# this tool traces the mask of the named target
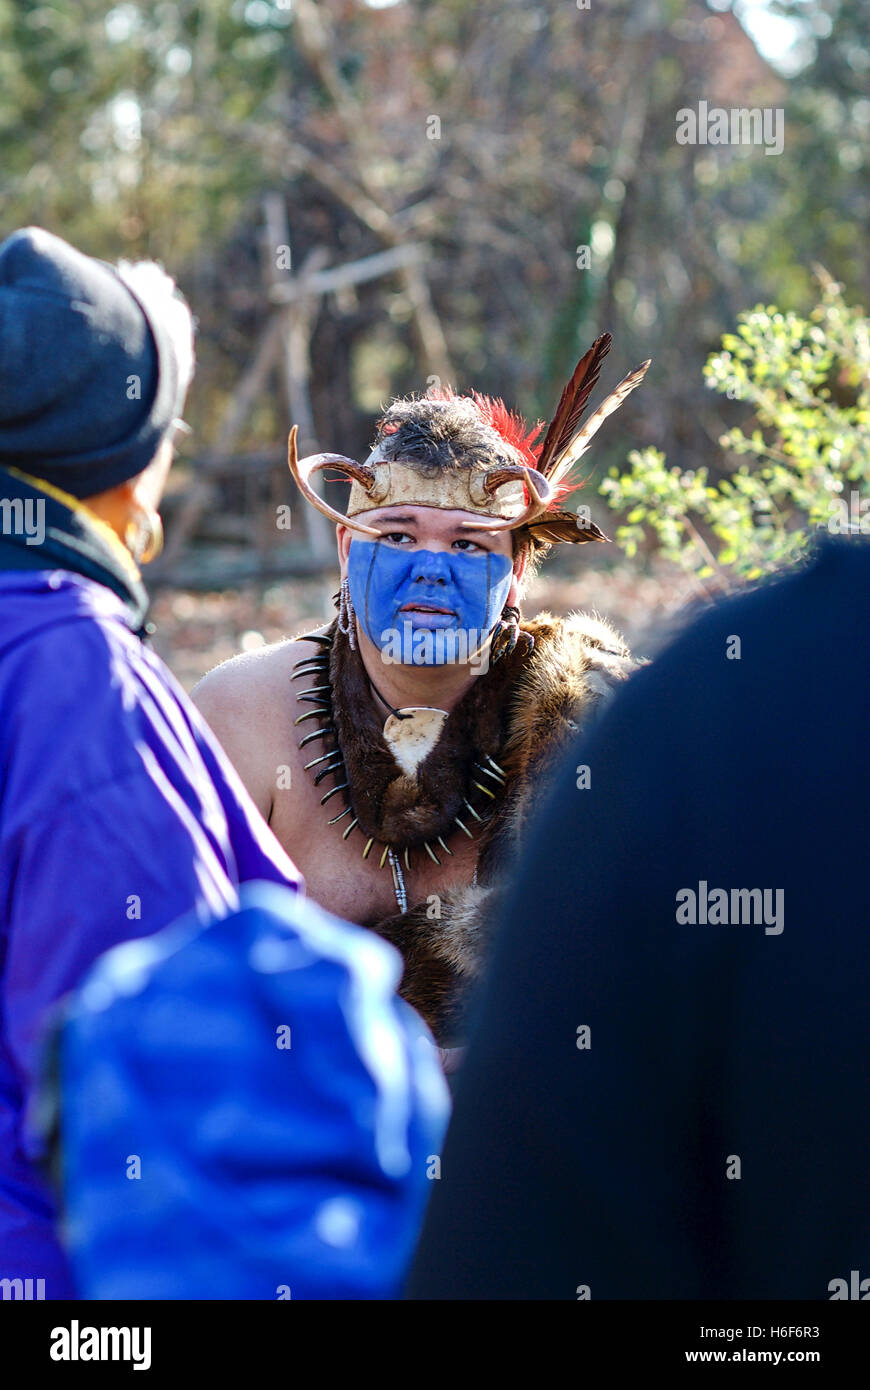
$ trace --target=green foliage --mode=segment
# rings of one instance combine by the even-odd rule
[[[691,471],[667,466],[665,456],[653,447],[631,453],[627,472],[612,471],[601,485],[610,505],[626,514],[616,538],[630,556],[650,536],[661,554],[705,580],[714,577],[721,586],[752,579],[800,557],[816,528],[870,530],[870,505],[854,506],[863,484],[870,482],[870,323],[861,309],[845,304],[841,287],[820,270],[821,300],[808,318],[762,305],[739,316],[737,332],[723,336],[721,351],[711,356],[703,371],[708,385],[731,399],[748,403],[753,411],[748,431],[735,426],[719,440],[735,463],[730,472],[713,482],[706,467]]]

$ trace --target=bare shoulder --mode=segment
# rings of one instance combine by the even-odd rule
[[[292,666],[288,651],[296,645],[291,641],[283,641],[252,651],[242,653],[223,662],[207,673],[197,684],[192,692],[192,697],[208,720],[212,713],[238,712],[241,706],[250,707],[252,702],[259,703],[270,698],[270,694],[280,683],[282,676]]]
[[[291,676],[295,663],[309,656],[322,653],[322,644],[300,638],[290,639],[238,655],[220,664],[202,678],[192,692],[192,698],[224,749],[261,812],[268,819],[271,813],[276,767],[287,760],[288,739],[293,711]]]
[[[251,702],[270,702],[279,692],[286,694],[286,681],[295,663],[309,656],[322,654],[322,644],[308,640],[304,637],[288,639],[237,655],[216,666],[199,681],[192,692],[193,699],[208,719],[208,709],[237,711],[240,705],[250,706]]]

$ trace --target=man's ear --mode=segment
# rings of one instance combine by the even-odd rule
[[[514,560],[511,582],[506,602],[510,606],[517,607],[520,594],[522,582],[528,559],[528,551],[525,547]]]
[[[162,442],[155,456],[143,472],[128,480],[120,486],[126,501],[143,508],[158,510],[165,489],[168,476],[174,457],[174,448],[171,436],[167,435]]]
[[[144,473],[140,473],[131,478],[126,479],[116,485],[115,494],[124,505],[131,506],[138,501]]]
[[[353,538],[353,532],[347,527],[340,524],[336,526],[336,538],[338,555],[342,578],[345,576],[347,568],[347,561],[350,544]]]

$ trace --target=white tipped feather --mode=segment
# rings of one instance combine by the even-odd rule
[[[552,484],[557,484],[565,479],[573,467],[587,450],[591,440],[605,420],[618,409],[627,397],[642,381],[652,359],[648,359],[628,374],[623,379],[590,417],[554,462],[548,474],[548,481]]]

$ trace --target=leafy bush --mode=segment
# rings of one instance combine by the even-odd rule
[[[795,561],[806,549],[816,528],[823,527],[834,533],[870,532],[870,498],[863,498],[861,485],[870,482],[870,323],[861,309],[845,305],[841,287],[819,268],[821,301],[808,317],[760,306],[739,316],[737,333],[723,336],[722,350],[710,357],[703,371],[708,385],[732,399],[748,402],[755,408],[751,434],[734,427],[719,442],[736,459],[745,458],[727,476],[711,484],[706,467],[688,471],[668,467],[664,455],[653,447],[630,453],[628,471],[612,470],[601,486],[610,506],[626,514],[615,539],[633,556],[642,540],[652,534],[660,553],[716,588],[729,588]]]

